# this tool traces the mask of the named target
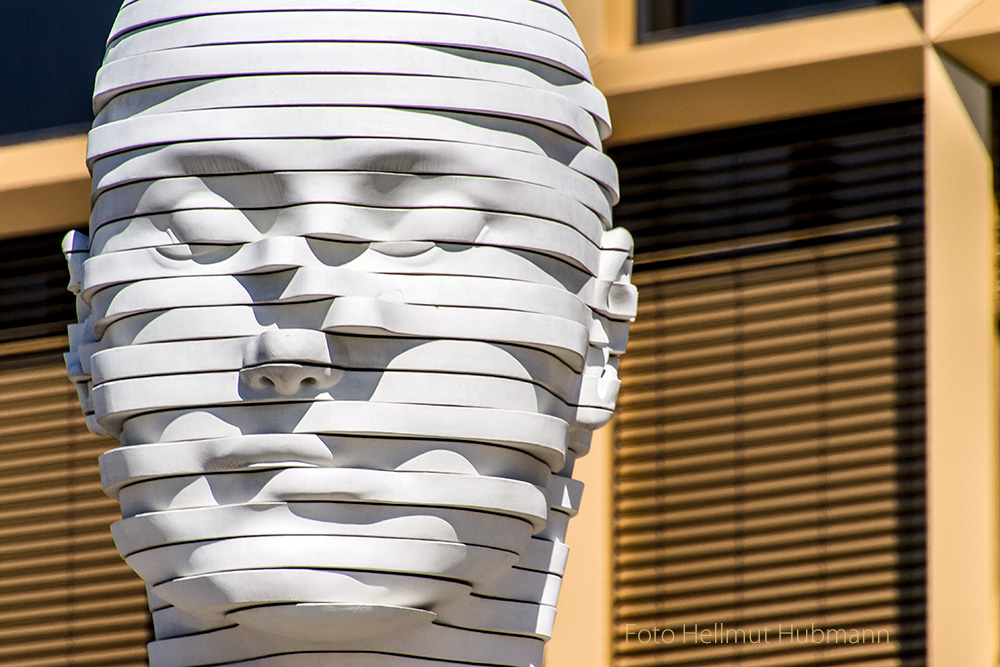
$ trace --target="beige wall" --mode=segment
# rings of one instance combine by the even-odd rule
[[[998,561],[998,503],[997,408],[996,225],[990,145],[990,90],[983,81],[932,49],[927,49],[927,228],[928,518],[928,636],[930,665],[994,666],[998,661]]]
[[[560,596],[554,634],[546,648],[545,667],[597,667],[609,665],[611,658],[611,637],[612,507],[611,471],[612,467],[612,427],[606,427],[595,434],[590,453],[575,464],[574,477],[584,482],[585,488],[579,514],[571,521],[567,537],[570,555]]]
[[[90,178],[85,165],[86,136],[73,136],[44,141],[0,147],[0,239],[36,234],[70,228],[89,219]]]

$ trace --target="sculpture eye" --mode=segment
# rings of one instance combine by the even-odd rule
[[[370,174],[368,181],[373,192],[384,195],[394,192],[399,188],[407,184],[409,180],[406,174],[379,172],[374,172]]]
[[[166,231],[172,243],[159,248],[160,253],[173,259],[190,259],[215,254],[227,256],[240,246],[261,239],[261,234],[240,209],[228,208],[187,208],[174,211],[170,216]]]
[[[242,244],[220,244],[198,243],[179,243],[175,244],[157,246],[157,251],[165,257],[176,260],[187,260],[196,259],[216,261],[220,261],[230,256],[240,248]]]

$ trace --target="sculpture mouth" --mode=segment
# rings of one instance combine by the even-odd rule
[[[292,435],[182,443],[160,443],[119,448],[105,456],[105,473],[132,479],[117,489],[125,518],[113,527],[117,545],[130,566],[151,586],[151,593],[167,605],[153,614],[159,639],[217,629],[233,622],[256,631],[274,627],[273,633],[330,645],[371,632],[405,633],[435,621],[437,607],[458,602],[505,575],[522,556],[533,534],[545,524],[549,503],[545,489],[525,481],[479,474],[454,450],[425,460],[427,467],[414,462],[429,451],[425,443],[400,461],[419,470],[394,470],[332,466],[363,455],[373,464],[382,450],[359,438],[355,454],[338,452],[322,439]],[[175,446],[175,459],[166,463],[158,453]],[[439,466],[452,466],[451,473],[418,469]]]
[[[406,573],[277,567],[246,570],[225,570],[178,578],[151,586],[152,592],[161,599],[207,624],[217,627],[234,620],[242,624],[248,619],[251,624],[273,612],[279,620],[286,619],[296,605],[317,605],[311,609],[332,620],[340,620],[350,627],[351,606],[376,608],[382,607],[430,610],[436,605],[462,598],[472,589],[467,583]],[[301,613],[292,615],[307,615],[308,606]],[[399,618],[407,613],[389,615]],[[418,618],[433,620],[422,614]],[[322,605],[332,605],[322,611]]]
[[[271,635],[313,641],[322,641],[334,644],[369,639],[390,631],[394,633],[404,633],[432,623],[437,616],[434,612],[420,608],[390,605],[346,603],[296,603],[245,608],[228,613],[226,619],[248,628]]]
[[[325,468],[368,469],[383,471],[421,472],[506,478],[541,486],[547,485],[551,472],[547,465],[535,457],[508,447],[479,443],[413,438],[391,438],[348,436],[327,436],[297,433],[266,433],[194,440],[130,445],[108,451],[100,457],[102,483],[106,493],[116,499],[125,486],[151,479],[195,475],[303,468]]]
[[[437,246],[433,241],[384,241],[370,243],[370,249],[383,255],[394,257],[411,257],[423,254],[431,250]]]

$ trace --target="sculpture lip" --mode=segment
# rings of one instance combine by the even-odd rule
[[[381,241],[379,242],[371,242],[369,245],[370,249],[384,255],[394,257],[412,257],[426,253],[434,249],[438,245],[432,241]]]
[[[169,476],[303,468],[365,468],[392,471],[421,471],[514,478],[539,486],[547,485],[550,472],[545,463],[527,454],[504,447],[439,440],[404,438],[326,437],[313,434],[276,433],[272,434],[253,434],[185,441],[128,445],[108,451],[100,457],[102,480],[106,494],[116,498],[124,486],[143,480]]]
[[[133,482],[121,488],[119,495],[123,516],[134,516],[155,511],[194,509],[202,507],[268,503],[349,503],[462,509],[499,514],[531,525],[536,532],[544,529],[547,523],[551,500],[548,488],[509,478],[437,472],[376,470],[361,468],[291,467],[275,470],[241,470],[236,473],[196,474],[153,478]]]
[[[432,611],[400,605],[345,603],[294,603],[255,606],[234,610],[226,614],[227,619],[258,631],[279,636],[310,640],[320,639],[332,643],[348,642],[375,637],[384,632],[388,626],[396,633],[406,632],[431,623],[438,615]]]

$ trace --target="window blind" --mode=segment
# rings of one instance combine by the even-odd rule
[[[616,219],[634,231],[637,247],[635,281],[640,291],[639,311],[621,367],[622,388],[616,420],[614,656],[615,667],[722,665],[749,667],[808,665],[925,665],[924,328],[922,202],[922,112],[920,103],[909,103],[624,148],[615,156],[622,173],[623,197]]]
[[[138,667],[146,665],[146,644],[151,638],[143,583],[118,556],[108,526],[120,516],[117,504],[101,492],[97,456],[116,445],[111,439],[94,437],[86,429],[74,387],[68,380],[61,356],[66,346],[66,335],[37,335],[65,329],[67,313],[72,314],[72,297],[64,290],[67,281],[57,235],[0,243],[5,268],[0,279],[0,301],[5,306],[0,328],[0,447],[0,665],[7,667]]]

